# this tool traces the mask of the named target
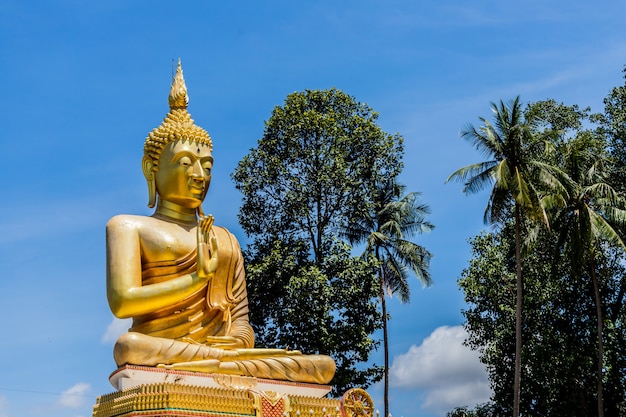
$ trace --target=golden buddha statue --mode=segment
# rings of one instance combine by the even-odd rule
[[[169,94],[170,111],[161,125],[150,133],[145,142],[142,166],[149,190],[149,207],[157,206],[153,216],[117,215],[107,223],[107,296],[112,312],[119,318],[133,318],[132,327],[116,341],[113,355],[118,366],[129,364],[193,371],[247,376],[280,380],[324,384],[331,380],[335,371],[335,362],[326,355],[304,355],[300,352],[283,349],[254,349],[254,332],[248,320],[248,304],[242,253],[236,238],[224,228],[213,225],[213,216],[204,216],[201,206],[210,184],[213,161],[211,139],[205,130],[195,125],[187,109],[188,97],[180,61]]]

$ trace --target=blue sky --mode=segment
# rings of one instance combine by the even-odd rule
[[[144,139],[166,114],[172,59],[182,58],[193,119],[213,136],[216,163],[205,209],[246,244],[236,218],[241,198],[229,177],[239,160],[255,145],[274,106],[281,104],[289,92],[337,87],[380,112],[379,124],[386,132],[403,134],[406,142],[405,169],[400,180],[431,206],[435,230],[417,240],[436,255],[432,263],[433,288],[423,289],[414,279],[410,305],[391,300],[390,344],[392,367],[391,411],[394,416],[442,416],[454,406],[485,401],[490,394],[484,373],[474,354],[461,346],[464,301],[455,284],[469,257],[467,239],[483,229],[482,218],[486,195],[463,196],[460,184],[443,184],[450,172],[482,158],[458,137],[466,123],[477,123],[479,116],[490,117],[489,102],[521,96],[524,102],[549,98],[602,111],[602,100],[612,87],[623,84],[621,71],[626,61],[626,4],[618,1],[589,2],[553,1],[372,1],[368,0],[181,2],[110,0],[101,2],[4,0],[0,6],[0,101],[2,201],[0,215],[0,417],[89,416],[96,396],[113,391],[107,379],[115,367],[112,357],[113,335],[118,327],[106,304],[104,225],[115,213],[150,214],[140,164]],[[369,388],[377,407],[382,409],[382,390],[379,385]],[[382,352],[373,361],[382,363]]]

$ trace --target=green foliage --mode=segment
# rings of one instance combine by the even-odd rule
[[[520,410],[523,415],[588,416],[596,415],[595,340],[595,306],[591,281],[578,279],[571,275],[569,263],[563,258],[554,265],[554,247],[557,240],[555,235],[543,230],[542,235],[525,259],[525,285],[522,357],[524,361]],[[513,329],[515,302],[514,233],[512,224],[498,231],[472,238],[472,258],[459,283],[469,307],[463,312],[470,337],[468,343],[473,348],[481,350],[481,359],[487,366],[494,392],[493,403],[510,415],[512,411],[513,356],[515,341]],[[605,300],[604,311],[615,315],[605,318],[607,324],[606,344],[605,407],[608,415],[617,415],[619,407],[626,399],[624,372],[626,318],[623,306],[624,276],[626,272],[620,262],[624,253],[613,250],[603,254],[598,260],[600,266],[598,270]]]
[[[356,386],[367,386],[381,378],[380,367],[363,368],[355,365],[368,360],[370,352],[378,347],[379,343],[370,336],[380,327],[382,319],[375,296],[380,291],[376,278],[377,262],[373,259],[352,258],[349,245],[335,241],[320,268],[307,258],[306,246],[303,242],[286,244],[277,240],[268,251],[246,252],[249,263],[247,276],[250,308],[250,320],[255,330],[257,347],[286,347],[309,353],[320,353],[332,356],[336,362],[338,371],[332,382],[336,394],[341,394],[349,388]]]
[[[576,416],[623,416],[626,399],[625,333],[626,329],[624,302],[626,293],[624,232],[626,223],[624,197],[613,183],[622,167],[616,156],[616,140],[610,136],[609,121],[618,120],[619,112],[614,106],[609,115],[590,115],[588,110],[549,100],[528,105],[524,116],[530,133],[525,150],[531,164],[541,168],[528,176],[537,179],[534,190],[550,228],[540,227],[526,211],[524,217],[511,219],[511,208],[504,207],[502,218],[509,219],[501,228],[472,239],[473,257],[459,282],[470,307],[465,311],[470,346],[481,351],[481,358],[488,368],[494,392],[491,404],[511,414],[512,395],[510,389],[514,382],[515,345],[520,336],[512,333],[516,290],[515,275],[519,275],[518,237],[521,231],[526,238],[523,247],[524,284],[521,358],[523,362],[520,412],[525,415]],[[608,102],[619,103],[619,92],[614,89]],[[588,128],[594,122],[605,123],[597,129]],[[473,410],[457,409],[454,413],[467,413]],[[613,124],[613,133],[619,129]]]
[[[537,158],[544,142],[536,139],[533,134],[531,125],[525,118],[519,96],[508,103],[492,103],[493,123],[484,118],[480,118],[482,124],[479,128],[469,125],[460,135],[470,141],[476,149],[483,153],[488,160],[460,168],[449,176],[448,181],[453,179],[464,182],[464,192],[470,194],[478,192],[488,186],[492,186],[490,195],[484,214],[484,221],[488,224],[505,224],[513,212],[515,231],[516,296],[515,323],[516,346],[512,356],[515,362],[515,375],[513,383],[513,417],[519,417],[520,392],[522,360],[521,355],[522,339],[523,282],[521,253],[522,239],[521,226],[525,219],[548,221],[541,200],[541,186],[559,186],[550,167]]]
[[[352,97],[336,89],[326,90],[307,90],[288,95],[282,107],[277,106],[266,124],[264,134],[257,147],[241,160],[233,175],[237,188],[243,193],[243,202],[239,215],[239,220],[246,233],[256,239],[263,239],[272,234],[302,238],[307,240],[318,264],[324,256],[324,239],[337,231],[352,219],[367,211],[375,191],[376,180],[381,177],[395,178],[402,170],[403,137],[384,133],[376,123],[377,115],[366,105],[358,102]]]
[[[573,132],[576,132],[582,129],[584,120],[589,117],[590,108],[586,108],[581,111],[578,105],[567,106],[552,99],[529,103],[524,113],[525,118],[531,126],[534,133],[544,133],[547,139],[557,140]]]
[[[604,100],[605,110],[603,115],[598,115],[597,119],[600,125],[599,131],[608,138],[610,147],[609,151],[614,161],[614,168],[611,181],[614,186],[622,192],[626,192],[626,65],[623,70],[625,84],[621,86],[613,88],[609,94]]]
[[[409,240],[419,234],[430,231],[435,227],[425,219],[430,212],[429,206],[419,201],[419,193],[413,192],[403,195],[405,187],[396,183],[394,179],[385,178],[378,183],[371,211],[368,215],[356,219],[348,224],[343,233],[351,243],[366,243],[364,254],[374,256],[381,262],[380,276],[382,288],[386,294],[397,294],[401,302],[408,302],[410,298],[410,291],[408,282],[409,274],[413,274],[425,285],[432,285],[432,279],[428,270],[432,254],[423,247]]]
[[[553,247],[557,257],[563,254],[567,256],[570,268],[569,273],[575,278],[581,279],[587,271],[594,289],[593,296],[596,308],[597,362],[596,368],[597,378],[597,399],[598,415],[602,416],[605,408],[603,404],[604,330],[603,303],[600,284],[597,274],[597,258],[603,242],[626,249],[624,242],[620,236],[617,227],[626,225],[626,213],[622,208],[624,199],[607,183],[610,173],[607,146],[605,138],[591,131],[582,130],[582,122],[587,114],[577,112],[575,107],[561,106],[564,112],[558,112],[556,117],[547,130],[561,132],[553,127],[559,121],[559,117],[566,121],[561,124],[570,123],[578,118],[573,137],[563,141],[562,134],[556,134],[555,156],[549,161],[555,165],[553,171],[558,175],[560,187],[547,190],[543,198],[544,206],[548,208],[558,240]],[[555,114],[552,107],[545,117]]]
[[[330,354],[339,367],[333,382],[337,394],[352,386],[366,386],[380,379],[383,370],[377,366],[363,367],[378,344],[371,335],[382,326],[382,320],[377,303],[380,287],[375,275],[379,264],[373,259],[354,258],[348,245],[338,239],[339,233],[352,221],[370,212],[379,178],[396,178],[402,169],[403,140],[401,136],[385,134],[376,124],[377,114],[366,105],[338,90],[333,89],[322,91],[309,90],[290,94],[283,105],[274,109],[257,147],[241,160],[232,176],[244,199],[239,214],[240,224],[253,241],[246,250],[251,321],[260,346],[286,346],[310,353]]]
[[[344,228],[344,235],[353,243],[367,242],[363,256],[374,257],[379,263],[378,277],[380,289],[380,299],[382,311],[384,350],[384,415],[389,415],[388,387],[389,367],[388,335],[387,328],[387,312],[385,294],[391,295],[397,294],[401,302],[408,302],[410,298],[409,275],[412,271],[423,285],[430,285],[432,281],[428,269],[432,255],[423,247],[409,240],[417,234],[431,230],[435,227],[425,219],[430,210],[428,206],[419,201],[419,193],[413,192],[403,196],[405,187],[396,183],[395,178],[383,178],[378,182],[370,214],[355,219]]]
[[[511,204],[515,204],[528,215],[543,218],[539,198],[538,181],[546,181],[550,174],[545,170],[545,166],[537,161],[536,156],[542,151],[538,145],[543,144],[534,139],[530,124],[525,120],[520,98],[517,97],[509,103],[499,102],[499,104],[492,103],[493,123],[484,118],[480,118],[482,125],[477,128],[470,124],[460,135],[467,140],[486,157],[486,161],[473,164],[459,169],[450,175],[447,181],[456,180],[464,183],[464,193],[473,194],[491,186],[491,192],[484,215],[485,224],[496,224],[505,221],[510,213]]]
[[[478,404],[474,409],[470,409],[466,406],[462,407],[457,407],[452,411],[447,413],[445,417],[508,417],[506,413],[502,410],[492,403]]]

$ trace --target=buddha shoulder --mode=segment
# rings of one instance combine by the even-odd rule
[[[107,239],[110,245],[114,244],[124,246],[123,251],[136,250],[140,248],[141,256],[144,262],[165,261],[174,260],[186,255],[195,249],[197,245],[195,226],[183,226],[154,217],[133,215],[117,215],[109,220],[106,227]]]
[[[136,231],[138,232],[146,228],[158,228],[162,222],[152,217],[146,216],[120,214],[113,217],[107,222],[106,226],[107,232],[118,231]]]
[[[154,241],[167,240],[168,236],[172,238],[186,240],[192,236],[192,241],[195,245],[195,226],[181,226],[177,224],[149,216],[129,215],[117,215],[110,219],[106,226],[107,236],[115,236],[134,235],[138,237],[142,240]]]

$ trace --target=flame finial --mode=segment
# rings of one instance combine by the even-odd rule
[[[170,110],[159,127],[154,129],[149,134],[144,144],[144,155],[148,156],[157,167],[159,158],[164,147],[168,144],[177,140],[186,140],[195,142],[199,144],[206,144],[212,149],[212,141],[207,131],[196,125],[187,110],[188,100],[187,90],[183,76],[181,62],[179,58],[177,72],[176,73],[172,82],[170,93],[168,98]]]
[[[173,79],[170,92],[168,99],[170,108],[171,110],[178,109],[186,109],[188,105],[189,100],[187,90],[183,76],[182,65],[179,57],[176,73]]]

